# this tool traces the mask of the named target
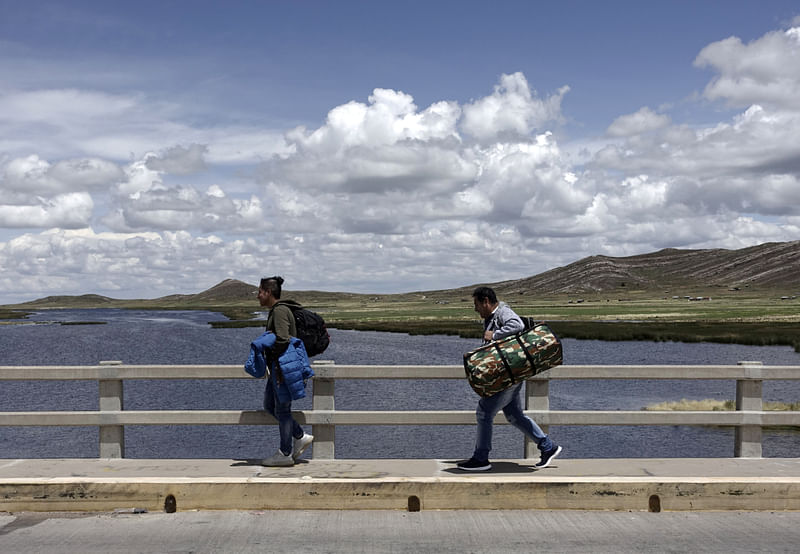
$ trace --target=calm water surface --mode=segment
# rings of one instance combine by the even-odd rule
[[[189,311],[92,310],[46,310],[29,318],[35,322],[102,321],[104,325],[68,325],[52,324],[0,325],[0,365],[89,365],[104,360],[120,360],[132,364],[243,364],[248,355],[250,342],[262,332],[258,328],[210,329],[209,321],[226,319],[218,313]],[[549,434],[565,448],[564,457],[581,458],[650,457],[728,457],[733,455],[733,430],[676,426],[632,427],[604,426],[594,427],[552,426]],[[249,459],[270,456],[277,447],[277,428],[270,426],[126,426],[126,456],[133,458],[220,458]],[[566,364],[734,364],[742,360],[759,360],[768,365],[800,365],[800,355],[790,347],[761,347],[696,343],[611,342],[563,340]],[[549,390],[552,410],[611,409],[636,410],[653,403],[684,399],[734,399],[735,381],[603,381],[552,382]],[[336,429],[336,454],[338,458],[466,458],[472,453],[475,426],[429,426],[421,427],[343,426]],[[391,333],[332,330],[332,344],[322,357],[343,364],[460,364],[463,353],[478,346],[478,340],[444,336],[413,336]],[[123,401],[126,409],[261,409],[264,381],[248,380],[180,380],[126,381]],[[402,381],[350,380],[336,383],[336,407],[345,410],[474,409],[478,399],[465,380]],[[97,457],[98,441],[96,428],[0,427],[0,457]],[[0,411],[69,410],[97,410],[97,382],[22,381],[0,383]],[[765,432],[763,448],[766,457],[800,457],[800,433],[785,431]],[[521,457],[522,435],[509,426],[495,426],[493,458]],[[764,382],[764,400],[800,401],[800,381]],[[310,396],[294,404],[297,409],[311,408]]]

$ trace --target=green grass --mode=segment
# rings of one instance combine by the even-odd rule
[[[0,308],[0,320],[7,320],[24,319],[31,313],[27,311],[15,310]]]
[[[614,341],[705,342],[791,346],[800,353],[800,300],[782,301],[777,293],[770,292],[759,295],[744,296],[733,294],[702,301],[690,301],[652,294],[648,296],[643,293],[614,298],[586,298],[554,297],[546,298],[512,297],[507,300],[517,312],[548,322],[556,334],[563,338],[588,339]],[[468,296],[442,295],[406,295],[401,299],[394,297],[353,297],[317,305],[305,301],[307,306],[320,312],[331,328],[396,332],[413,334],[443,334],[477,339],[481,333],[480,321]],[[263,321],[252,321],[253,312],[261,309],[256,306],[251,308],[236,307],[221,310],[232,321],[211,323],[215,327],[264,326]]]
[[[800,353],[800,299],[791,297],[798,291],[773,289],[738,291],[711,288],[704,290],[664,290],[660,291],[630,290],[578,295],[509,295],[500,299],[509,303],[518,313],[547,321],[559,337],[615,341],[630,340],[733,343],[752,345],[789,345]],[[446,291],[389,295],[308,292],[286,293],[286,298],[292,298],[321,313],[330,328],[384,331],[417,334],[445,334],[473,338],[480,337],[481,325],[468,291]],[[203,310],[222,312],[230,321],[210,322],[213,327],[261,327],[265,322],[254,319],[254,312],[265,311],[255,302],[238,300],[233,302],[201,305],[192,300],[146,300],[126,301],[114,300],[113,304],[106,302],[103,307],[148,309]],[[0,309],[14,317],[24,317],[24,312],[10,311],[8,306]],[[712,298],[711,300],[689,301],[684,296]],[[86,296],[75,301],[87,302]]]
[[[643,340],[661,342],[699,342],[730,343],[761,346],[791,346],[800,353],[800,322],[718,321],[709,321],[668,322],[646,321],[634,323],[628,322],[595,322],[553,321],[549,323],[554,332],[559,336],[586,340],[591,339],[614,341]]]

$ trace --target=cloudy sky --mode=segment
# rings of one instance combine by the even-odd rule
[[[626,256],[666,248],[735,248],[800,237],[800,7],[793,1],[548,2],[524,1],[179,1],[0,1],[0,305],[55,294],[97,293],[123,299],[200,292],[229,277],[255,284],[263,275],[282,274],[289,288],[381,293],[446,288],[529,276],[595,254]]]

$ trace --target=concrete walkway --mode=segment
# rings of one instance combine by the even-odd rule
[[[422,511],[414,514],[395,510],[259,511],[192,511],[172,513],[112,513],[28,512],[0,515],[0,552],[19,554],[65,553],[98,554],[148,553],[241,554],[286,553],[365,554],[430,554],[583,553],[591,554],[692,553],[730,554],[735,553],[797,553],[800,542],[800,512],[645,512],[501,510]]]
[[[671,511],[715,510],[773,511],[800,510],[800,459],[766,458],[690,459],[559,459],[546,469],[536,470],[533,460],[497,460],[491,472],[467,473],[455,469],[455,460],[302,460],[291,468],[265,468],[250,460],[208,459],[149,460],[133,459],[60,459],[0,460],[0,512],[37,511],[107,511],[266,510],[481,510],[492,509]]]

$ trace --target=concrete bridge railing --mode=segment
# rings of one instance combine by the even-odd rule
[[[762,428],[766,426],[800,426],[800,411],[763,411],[762,386],[764,380],[800,380],[800,366],[765,366],[758,362],[740,362],[736,365],[653,365],[639,366],[617,365],[565,365],[542,373],[526,382],[525,395],[525,411],[544,428],[550,425],[650,425],[735,426],[734,456],[760,459],[762,453]],[[99,406],[97,411],[62,411],[0,412],[0,426],[99,426],[100,458],[125,458],[124,426],[129,425],[249,425],[276,424],[275,420],[263,411],[219,410],[124,410],[122,389],[127,379],[250,379],[240,365],[130,365],[112,361],[92,366],[0,366],[0,380],[94,380],[98,382]],[[369,365],[337,365],[331,362],[316,362],[311,410],[297,411],[294,416],[302,424],[311,425],[315,439],[312,457],[319,459],[335,459],[335,428],[341,425],[474,425],[474,410],[418,411],[352,411],[335,409],[335,382],[344,379],[465,379],[463,366]],[[575,380],[580,379],[675,380],[736,380],[736,411],[685,411],[549,410],[549,384],[551,380]],[[529,459],[537,456],[535,445],[526,439],[524,455]],[[496,423],[507,423],[501,413]]]

